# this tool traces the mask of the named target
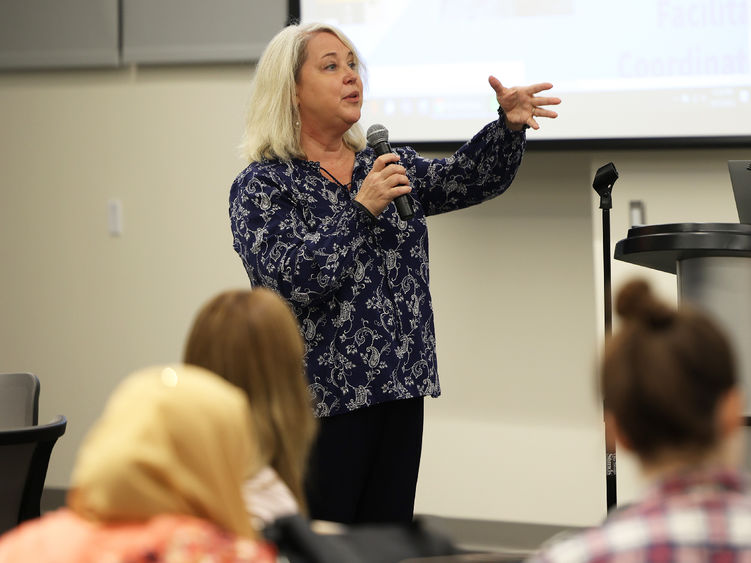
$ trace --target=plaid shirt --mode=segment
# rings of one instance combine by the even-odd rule
[[[746,481],[736,472],[696,472],[673,476],[654,485],[642,501],[613,512],[602,525],[548,546],[530,560],[537,563],[602,562],[687,562],[751,562],[751,497],[745,493]]]

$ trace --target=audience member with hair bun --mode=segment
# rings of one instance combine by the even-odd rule
[[[645,281],[635,279],[624,286],[617,296],[616,309],[623,322],[606,344],[599,376],[606,420],[613,429],[619,448],[633,453],[648,484],[640,500],[611,512],[602,525],[545,547],[530,560],[537,562],[730,561],[751,561],[751,498],[747,492],[747,482],[740,470],[742,455],[741,441],[743,402],[732,349],[726,334],[708,315],[687,306],[677,309],[657,299]]]

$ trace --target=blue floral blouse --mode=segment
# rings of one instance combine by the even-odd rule
[[[395,148],[411,182],[414,217],[404,222],[391,204],[376,218],[353,200],[377,157],[369,147],[356,154],[351,192],[321,175],[319,163],[295,159],[290,161],[268,160],[252,163],[239,174],[231,188],[229,210],[235,250],[240,255],[252,285],[272,288],[289,301],[298,317],[306,344],[307,375],[317,417],[336,415],[383,402],[422,396],[440,396],[436,357],[433,312],[429,287],[429,255],[426,217],[471,206],[503,193],[513,180],[525,149],[525,133],[507,130],[502,118],[488,125],[450,157],[443,159],[423,159],[411,148]]]

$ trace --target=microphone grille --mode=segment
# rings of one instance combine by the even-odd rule
[[[368,145],[372,147],[381,142],[388,142],[388,131],[383,125],[379,124],[373,124],[367,129],[366,137]]]

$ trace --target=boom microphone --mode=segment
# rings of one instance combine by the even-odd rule
[[[373,149],[377,157],[388,153],[393,152],[388,140],[388,131],[382,124],[373,124],[367,131],[366,137],[368,145]],[[411,201],[406,193],[394,198],[394,203],[400,218],[404,220],[410,219],[414,216],[414,212]]]

